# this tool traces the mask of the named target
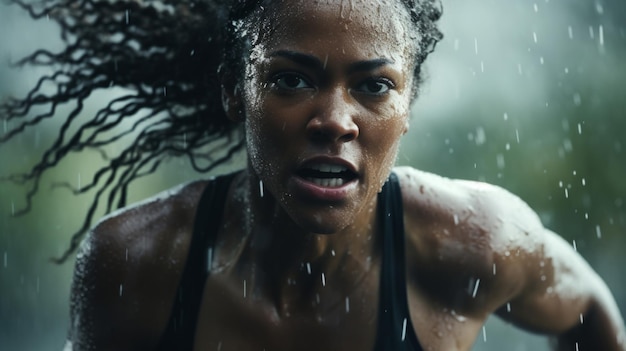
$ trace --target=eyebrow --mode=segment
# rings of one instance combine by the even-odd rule
[[[271,53],[269,57],[282,57],[304,66],[308,66],[320,70],[325,70],[325,62],[323,62],[316,57],[311,55],[289,50],[279,50]],[[358,61],[350,64],[346,72],[350,74],[358,72],[371,71],[386,65],[390,65],[395,63],[394,61],[387,58],[382,57],[374,59]]]

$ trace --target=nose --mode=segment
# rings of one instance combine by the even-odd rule
[[[357,109],[354,104],[350,95],[343,92],[342,89],[335,89],[327,94],[319,94],[316,98],[314,114],[307,124],[306,128],[308,137],[317,142],[340,142],[345,143],[356,139],[359,135],[359,127],[355,122],[355,118],[357,114]]]

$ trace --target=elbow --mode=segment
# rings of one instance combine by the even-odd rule
[[[605,306],[599,303],[591,303],[585,313],[581,314],[579,322],[555,337],[555,349],[559,351],[594,351],[598,350],[609,351],[626,351],[626,335],[623,322],[617,311],[611,311]]]

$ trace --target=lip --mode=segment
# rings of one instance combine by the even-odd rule
[[[318,164],[322,163],[343,166],[358,176],[338,187],[325,187],[312,182],[294,173],[290,178],[289,185],[294,194],[302,196],[309,199],[324,202],[338,202],[346,200],[356,189],[359,181],[359,174],[355,165],[351,162],[343,158],[323,155],[325,156],[316,156],[308,158],[303,161],[298,165],[297,169],[301,169],[313,164]]]

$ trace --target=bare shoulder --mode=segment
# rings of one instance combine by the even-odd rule
[[[198,200],[205,186],[205,180],[185,184],[159,194],[139,203],[112,213],[99,221],[85,239],[78,252],[71,295],[71,317],[72,321],[70,337],[75,350],[83,349],[87,344],[96,345],[103,349],[145,349],[154,347],[166,323],[189,245]]]
[[[440,291],[461,291],[461,296],[451,296],[443,297],[460,304],[459,308],[472,310],[477,313],[492,311],[517,293],[525,286],[522,280],[527,265],[540,260],[538,252],[542,251],[546,240],[544,228],[535,212],[520,198],[500,187],[480,182],[450,179],[408,167],[402,167],[395,170],[401,180],[407,237],[410,242],[409,256],[415,258],[416,274],[425,278],[435,289],[432,294],[441,296]],[[434,279],[439,284],[432,284]]]

